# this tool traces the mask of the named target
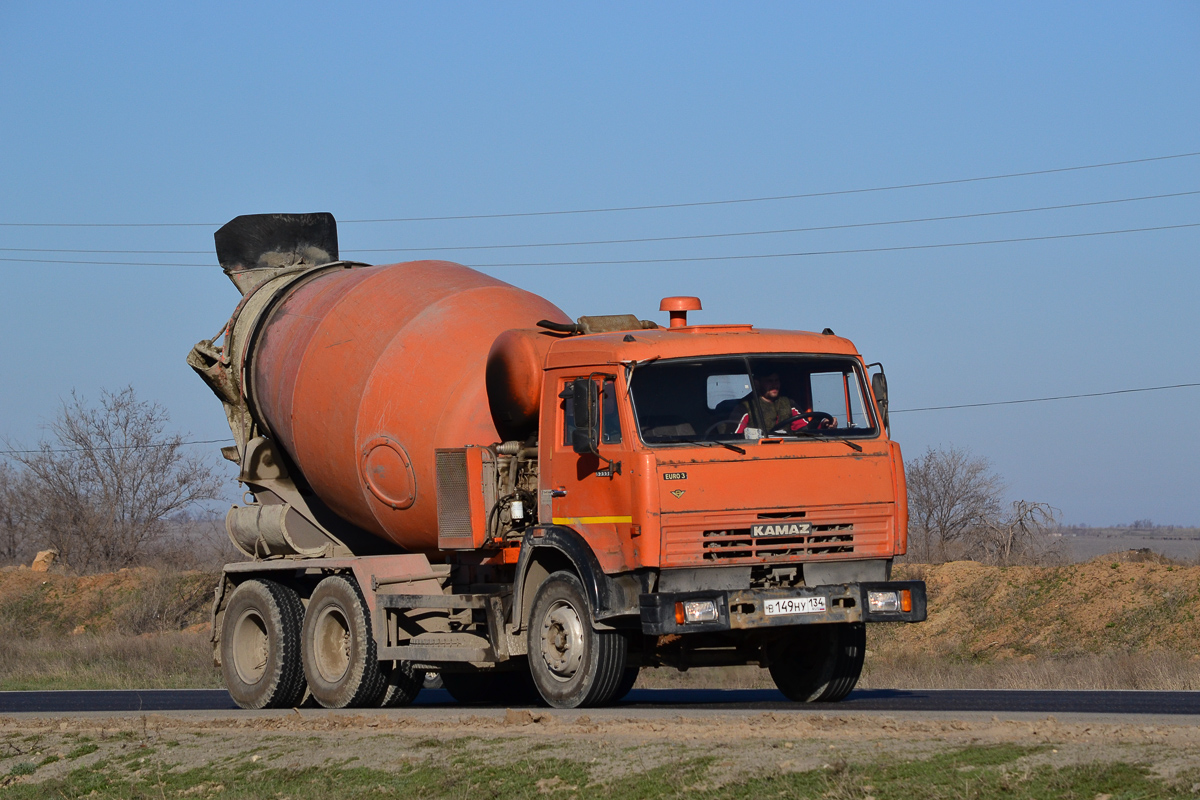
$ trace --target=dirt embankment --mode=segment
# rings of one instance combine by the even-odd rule
[[[881,626],[873,640],[876,648],[899,647],[909,651],[964,660],[984,661],[1161,651],[1200,657],[1200,567],[1172,564],[1164,560],[1134,561],[1123,555],[1108,555],[1080,564],[1052,567],[991,567],[972,562],[953,562],[937,566],[903,565],[896,570],[895,577],[926,580],[929,600],[929,618],[924,624]]]
[[[966,660],[995,660],[1154,651],[1200,654],[1200,567],[1158,561],[1132,561],[1124,555],[1107,555],[1082,564],[1049,567],[991,567],[972,562],[952,562],[940,565],[898,565],[894,577],[927,581],[930,618],[923,624],[873,626],[873,648],[901,647],[905,650]],[[200,572],[166,573],[144,568],[87,576],[37,572],[12,567],[0,570],[0,634],[26,639],[85,632],[139,634],[184,630],[207,624],[216,575]]]
[[[1200,689],[1200,568],[1162,561],[1136,561],[1127,556],[1105,556],[1086,563],[1052,567],[989,567],[972,562],[897,566],[895,577],[925,579],[929,592],[929,620],[922,624],[869,625],[866,665],[860,688],[1161,689]],[[0,689],[65,688],[180,688],[218,685],[207,627],[215,575],[206,573],[162,573],[145,568],[83,577],[8,568],[0,572],[0,671]],[[671,669],[645,669],[637,685],[642,688],[767,688],[773,684],[764,670],[751,666],[681,672]]]
[[[76,577],[62,572],[35,572],[26,568],[7,567],[0,570],[0,634],[6,638],[29,639],[87,633],[115,633],[131,635],[177,631],[206,625],[217,575],[200,572],[162,572],[148,568],[125,569],[117,572]]]

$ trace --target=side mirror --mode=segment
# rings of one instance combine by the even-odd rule
[[[872,375],[871,380],[872,388],[881,422],[890,435],[890,425],[888,413],[888,391],[886,375],[882,370],[882,365],[879,364],[881,371]]]
[[[579,378],[572,381],[563,394],[570,396],[565,398],[572,406],[574,425],[572,431],[572,448],[576,453],[598,455],[599,431],[599,395],[596,382],[590,378]]]

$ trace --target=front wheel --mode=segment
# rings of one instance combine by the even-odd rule
[[[559,571],[550,575],[539,588],[534,600],[527,637],[528,656],[531,675],[540,694],[549,705],[559,708],[598,706],[611,702],[626,672],[628,641],[620,632],[595,630],[583,585],[574,573]]]
[[[799,702],[835,702],[844,699],[853,689],[861,673],[865,651],[865,625],[861,623],[809,624],[791,629],[784,637],[768,647],[767,656],[770,674],[780,691],[791,700]]]

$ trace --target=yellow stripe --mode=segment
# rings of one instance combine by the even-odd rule
[[[553,524],[565,525],[578,524],[628,523],[632,522],[632,516],[597,516],[593,517],[582,517],[578,518],[560,517],[556,517],[552,518]]]

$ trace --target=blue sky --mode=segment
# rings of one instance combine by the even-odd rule
[[[197,254],[127,255],[0,252],[2,258],[149,261],[213,266],[72,265],[0,261],[0,334],[6,343],[7,378],[0,392],[0,434],[29,445],[72,388],[88,396],[127,384],[170,408],[175,424],[199,439],[226,435],[220,407],[182,361],[191,344],[219,330],[238,299],[211,254],[214,227],[241,213],[329,210],[342,220],[497,213],[679,203],[865,188],[1085,165],[1200,151],[1200,7],[1194,3],[941,5],[523,4],[110,4],[5,2],[0,11],[0,223],[212,223],[193,227],[0,227],[0,248],[194,250]],[[895,409],[1200,382],[1196,317],[1200,228],[952,248],[746,260],[482,269],[549,298],[571,315],[629,312],[655,319],[663,295],[697,294],[705,305],[694,321],[838,331],[887,366]],[[1060,402],[896,415],[892,432],[912,456],[931,446],[957,445],[990,458],[1016,497],[1051,502],[1069,523],[1108,524],[1149,517],[1159,523],[1200,524],[1199,388]],[[1200,190],[1200,157],[1020,178],[819,198],[630,212],[339,226],[343,255],[380,264],[420,257],[422,253],[354,253],[355,249],[447,247],[689,235],[827,226],[1071,204]],[[1200,195],[994,217],[710,240],[435,253],[467,264],[685,258],[892,247],[1069,234],[1200,223]]]

